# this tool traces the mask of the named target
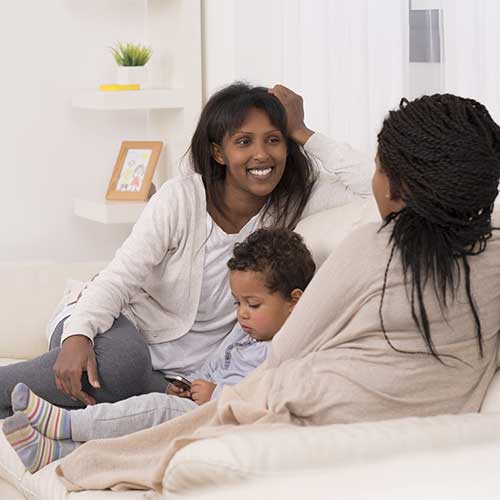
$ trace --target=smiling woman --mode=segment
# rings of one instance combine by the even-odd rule
[[[275,224],[292,228],[296,225],[311,194],[317,175],[307,155],[301,147],[288,136],[286,112],[279,100],[264,87],[252,87],[243,83],[237,83],[223,89],[212,96],[203,111],[191,145],[191,156],[196,171],[211,182],[205,182],[208,211],[220,227],[229,232],[237,232],[250,213],[254,214],[263,208],[263,216],[274,210]]]

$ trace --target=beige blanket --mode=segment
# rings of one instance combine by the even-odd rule
[[[480,357],[470,308],[462,290],[452,302],[444,319],[431,289],[424,291],[435,347],[443,355],[444,365],[423,352],[426,348],[412,320],[397,253],[389,271],[383,311],[384,324],[390,341],[397,348],[414,354],[400,353],[390,347],[380,328],[379,309],[383,278],[389,254],[388,244],[389,228],[377,234],[378,224],[368,224],[353,232],[326,261],[286,323],[273,341],[272,351],[267,361],[238,386],[224,388],[219,399],[165,424],[121,438],[89,442],[61,461],[58,472],[69,490],[119,488],[123,487],[161,490],[162,479],[169,462],[177,451],[193,441],[233,430],[244,431],[245,426],[284,423],[315,425],[451,413],[469,412],[478,410],[494,371],[500,323],[500,240],[497,234],[490,240],[486,252],[470,259],[472,274],[472,288],[482,321],[484,357]]]

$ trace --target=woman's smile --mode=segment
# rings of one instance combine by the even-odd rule
[[[254,167],[247,170],[247,172],[252,176],[259,179],[260,180],[266,180],[270,178],[273,173],[274,168],[272,167]]]

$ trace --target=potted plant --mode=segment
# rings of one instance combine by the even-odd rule
[[[152,48],[138,44],[117,42],[116,46],[111,48],[112,53],[117,64],[118,64],[117,79],[119,84],[140,84],[142,89],[148,87],[148,79],[147,70],[145,66],[150,59],[152,54]]]

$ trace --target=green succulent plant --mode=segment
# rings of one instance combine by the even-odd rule
[[[152,53],[152,48],[138,44],[117,42],[116,46],[111,48],[112,53],[116,62],[120,66],[143,66],[150,60]]]

